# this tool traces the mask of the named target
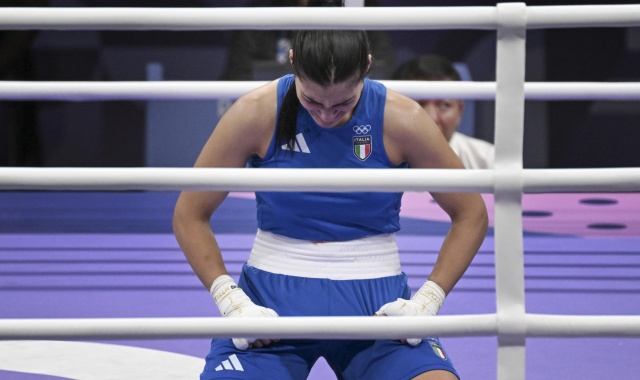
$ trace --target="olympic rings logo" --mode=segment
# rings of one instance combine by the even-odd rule
[[[363,134],[367,133],[371,130],[371,126],[369,125],[362,125],[358,126],[354,126],[353,128],[353,131],[358,134]]]

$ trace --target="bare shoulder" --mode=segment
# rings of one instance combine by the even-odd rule
[[[198,159],[197,166],[228,167],[240,167],[245,165],[248,158],[252,156],[265,156],[272,138],[275,126],[277,107],[277,79],[251,91],[238,99],[226,112],[215,127]]]
[[[385,106],[384,119],[384,136],[385,148],[390,159],[395,165],[409,161],[406,152],[408,146],[416,143],[431,127],[432,121],[418,103],[407,97],[393,90],[388,89]]]
[[[405,95],[401,94],[396,91],[391,89],[387,89],[387,95],[385,112],[385,116],[391,116],[395,118],[402,116],[404,117],[409,116],[417,117],[420,113],[421,108],[419,104]]]
[[[262,125],[269,126],[273,126],[276,118],[277,102],[277,80],[275,80],[255,89],[240,97],[229,110],[229,116],[240,119],[238,124],[251,126],[253,128]]]
[[[275,127],[277,108],[277,80],[259,87],[240,97],[221,119],[217,128],[233,128],[233,135],[247,143],[253,143],[251,154],[258,154],[266,148],[270,141]]]
[[[384,114],[385,132],[397,135],[397,138],[404,137],[411,138],[412,133],[424,133],[425,129],[437,130],[437,127],[418,103],[404,95],[388,88]]]

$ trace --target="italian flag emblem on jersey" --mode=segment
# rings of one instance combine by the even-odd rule
[[[447,356],[444,350],[440,344],[436,341],[429,339],[428,341],[435,354],[439,356],[442,360],[447,360]]]
[[[372,150],[372,136],[354,136],[353,139],[354,153],[357,158],[363,161],[367,159],[370,155]]]

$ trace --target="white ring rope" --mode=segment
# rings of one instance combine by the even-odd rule
[[[449,169],[440,169],[428,170],[424,169],[388,171],[384,170],[334,169],[271,169],[249,170],[242,168],[0,168],[0,190],[7,190],[158,190],[163,191],[174,190],[283,191],[400,191],[410,189],[418,192],[426,187],[443,191],[457,191],[492,192],[492,170],[482,170],[472,171]],[[470,187],[470,182],[476,183],[480,186]]]
[[[156,81],[70,82],[0,81],[0,100],[44,100],[77,101],[132,100],[186,100],[209,99],[234,99],[266,83],[262,81]],[[632,82],[619,83],[615,82],[604,83],[590,82],[525,82],[525,99],[533,100],[640,100],[640,83]],[[496,82],[440,82],[380,80],[387,86],[411,98],[451,98],[485,100],[494,100],[496,96]]]
[[[346,8],[307,8],[289,9],[285,12],[280,8],[149,8],[0,8],[0,29],[81,30],[183,30],[284,29],[367,29],[374,30],[477,29],[490,30],[498,27],[496,7],[482,6],[478,7],[382,7]],[[596,5],[592,6],[527,6],[527,28],[533,29],[540,28],[615,27],[627,27],[640,26],[640,5]]]
[[[383,170],[333,169],[271,169],[249,170],[241,168],[29,168],[7,167],[0,169],[0,190],[105,190],[114,191],[137,190],[164,191],[193,190],[256,191],[320,191],[325,192],[370,191],[376,192],[399,191],[476,192],[494,193],[494,170],[418,169],[390,171]],[[640,192],[640,168],[608,168],[604,169],[522,169],[523,189],[525,193],[583,192]]]
[[[640,316],[595,316],[573,315],[553,315],[533,314],[529,313],[525,316],[527,328],[527,337],[633,337],[640,337]]]
[[[291,339],[397,339],[409,337],[426,337],[435,336],[448,337],[495,336],[498,330],[497,314],[470,314],[455,316],[438,316],[431,318],[415,318],[403,319],[402,324],[393,318],[357,317],[286,317],[270,319],[258,318],[229,319],[219,318],[104,318],[78,319],[0,319],[0,339],[120,339],[125,338],[148,339],[173,338],[203,338],[252,337],[256,336]],[[525,318],[527,337],[640,337],[640,316],[594,316],[529,314]]]
[[[10,319],[0,320],[0,339],[72,338],[77,339],[127,338],[190,337],[214,338],[263,336],[277,338],[316,339],[320,338],[335,339],[370,339],[374,338],[395,339],[414,336],[495,336],[497,329],[497,321],[494,313],[483,315],[445,316],[434,318],[414,318],[400,323],[392,318],[360,317],[300,317],[260,318],[128,318],[56,319]]]

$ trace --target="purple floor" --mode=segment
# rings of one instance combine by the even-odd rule
[[[151,194],[149,203],[140,207],[141,194],[130,194],[135,200],[94,194],[75,196],[56,193],[0,193],[0,205],[5,212],[0,221],[0,318],[185,317],[206,317],[218,315],[214,304],[186,263],[173,237],[161,221],[166,221],[172,201],[171,197]],[[556,235],[537,229],[525,232],[526,309],[530,313],[585,315],[640,315],[640,237],[634,233],[623,236],[575,236],[570,225],[566,231],[555,227]],[[640,362],[636,359],[640,348],[640,339],[633,338],[527,339],[527,379],[583,379],[640,378]],[[495,313],[493,237],[491,232],[467,273],[445,302],[441,315]],[[419,220],[404,217],[403,223],[411,233],[400,234],[398,238],[403,266],[413,288],[420,285],[434,260],[446,226],[437,220]],[[475,338],[442,338],[445,348],[453,359],[463,379],[496,379],[496,337]],[[255,225],[245,226],[253,217],[252,205],[236,198],[222,213],[230,218],[219,238],[230,272],[236,276],[249,251],[254,236],[244,229],[255,229]],[[209,343],[208,339],[178,339],[172,340],[110,341],[103,343],[150,348],[202,358],[206,355]],[[0,379],[40,380],[65,378],[4,370],[0,347]],[[309,379],[335,379],[324,363],[318,363]],[[143,220],[136,213],[117,212],[128,203],[149,214]],[[153,219],[161,227],[155,228],[140,224]],[[415,231],[430,228],[431,232],[420,236]],[[129,233],[113,230],[125,228]],[[126,222],[128,227],[116,226]]]

